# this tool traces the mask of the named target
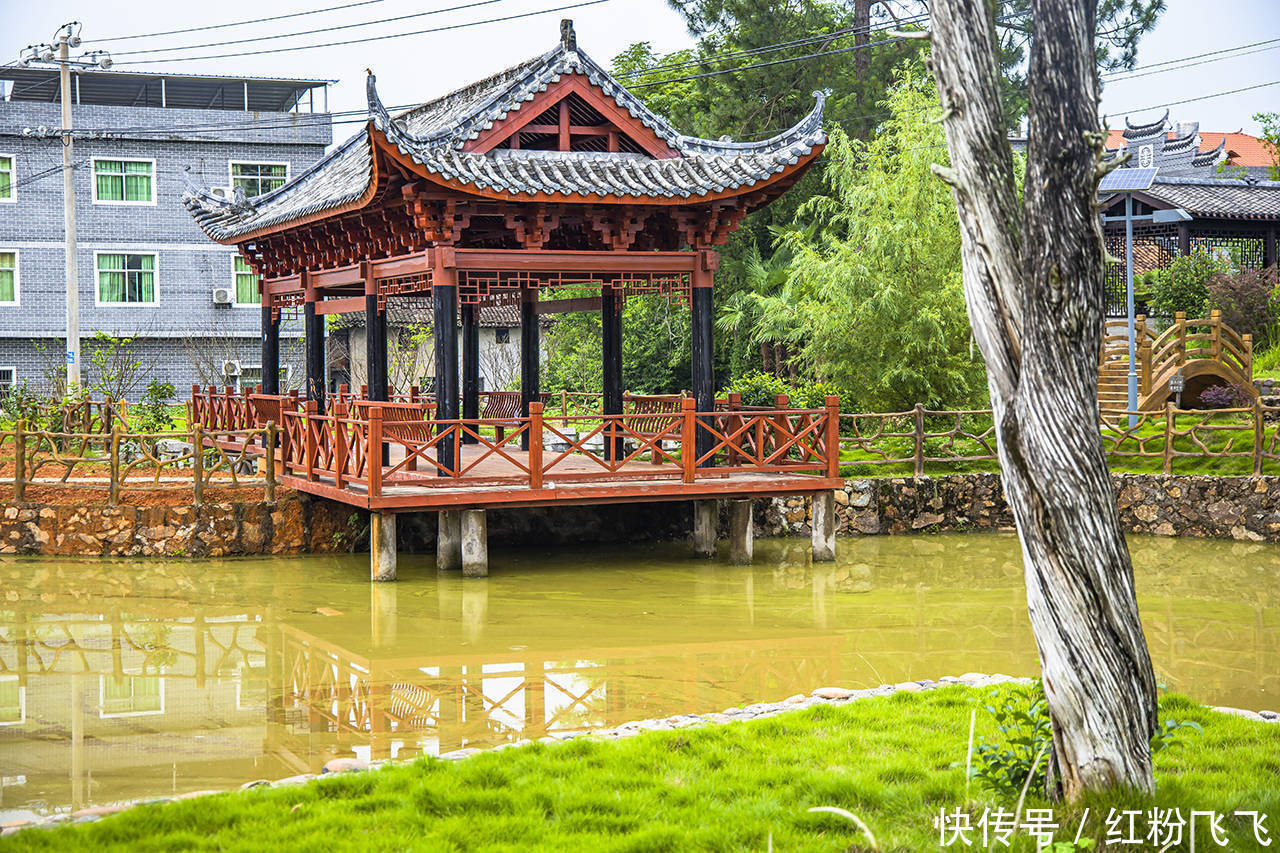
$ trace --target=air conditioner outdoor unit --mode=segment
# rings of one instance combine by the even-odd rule
[[[212,299],[214,304],[227,305],[231,304],[233,300],[231,288],[227,287],[215,287],[212,292]]]
[[[229,377],[241,376],[241,366],[239,360],[225,360],[222,364],[222,372],[224,376]]]

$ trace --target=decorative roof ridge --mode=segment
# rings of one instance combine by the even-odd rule
[[[1218,161],[1225,150],[1225,135],[1217,147],[1203,151],[1198,151],[1193,157],[1192,162],[1194,166],[1201,167],[1211,165]]]
[[[1161,118],[1153,122],[1144,124],[1133,124],[1126,114],[1125,121],[1126,128],[1123,134],[1125,139],[1140,138],[1165,132],[1170,112],[1167,107],[1165,112]]]
[[[830,89],[814,91],[815,104],[808,114],[793,126],[768,139],[752,142],[735,142],[725,138],[713,141],[682,135],[679,140],[682,151],[713,155],[722,154],[746,154],[776,150],[799,142],[814,143],[826,138],[822,123],[826,99],[832,94]]]
[[[1159,184],[1216,187],[1231,187],[1244,188],[1248,187],[1280,190],[1280,181],[1267,180],[1253,177],[1205,177],[1186,175],[1171,175],[1157,174],[1153,182]]]
[[[260,205],[271,202],[278,197],[285,194],[341,156],[355,145],[363,142],[367,135],[367,130],[361,130],[339,145],[332,149],[305,170],[291,178],[280,186],[266,193],[250,198],[245,197],[241,189],[235,198],[228,199],[196,184],[190,177],[190,165],[183,166],[185,190],[182,198],[187,207],[191,208],[193,202],[199,202],[204,208],[214,207],[242,212],[250,212]],[[373,79],[372,72],[369,72],[369,80]]]

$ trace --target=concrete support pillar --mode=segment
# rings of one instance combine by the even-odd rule
[[[814,495],[812,499],[811,519],[812,541],[812,558],[814,562],[827,562],[835,560],[835,507],[834,494],[830,489]]]
[[[461,510],[461,563],[464,577],[484,577],[488,576],[487,530],[485,510],[476,509]]]
[[[441,510],[438,514],[438,528],[436,548],[437,570],[442,571],[454,571],[462,568],[461,531],[461,511],[455,510]]]
[[[372,584],[370,605],[371,623],[371,634],[374,647],[387,647],[394,646],[396,642],[398,624],[397,585],[391,584]]]
[[[716,554],[716,547],[718,512],[717,502],[713,500],[693,501],[693,544],[694,556],[700,558],[713,558]]]
[[[730,500],[728,518],[729,528],[729,558],[731,563],[737,565],[750,565],[753,560],[753,533],[752,500]]]
[[[397,576],[396,519],[394,513],[373,512],[370,516],[370,537],[371,581],[395,581]]]

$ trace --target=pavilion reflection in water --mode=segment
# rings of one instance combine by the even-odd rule
[[[0,612],[0,817],[213,788],[313,771],[335,755],[399,759],[616,725],[629,720],[714,711],[745,702],[777,699],[827,683],[860,686],[974,670],[1034,672],[1036,655],[1026,620],[1016,541],[994,537],[931,537],[848,543],[849,558],[837,564],[809,563],[807,544],[768,544],[769,567],[653,565],[637,571],[508,577],[475,583],[442,576],[392,585],[326,586],[325,560],[273,561],[269,571],[248,572],[244,561],[198,573],[176,563],[133,577],[104,561],[86,566],[48,561],[0,561],[5,600]],[[1217,704],[1274,708],[1280,687],[1280,553],[1273,547],[1156,541],[1134,546],[1142,613],[1156,668],[1169,687]],[[1211,549],[1254,549],[1231,557],[1232,570],[1215,569],[1215,585],[1179,569],[1179,560],[1213,566]],[[343,578],[349,566],[333,563],[332,577]]]

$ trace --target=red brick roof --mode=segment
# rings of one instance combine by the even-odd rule
[[[1241,132],[1214,132],[1200,131],[1200,142],[1199,151],[1204,152],[1216,149],[1225,137],[1227,151],[1230,164],[1238,166],[1270,166],[1274,161],[1274,156],[1263,139]],[[1106,146],[1112,148],[1124,146],[1123,130],[1112,129],[1108,131]],[[1167,138],[1172,139],[1177,135],[1170,131]]]

